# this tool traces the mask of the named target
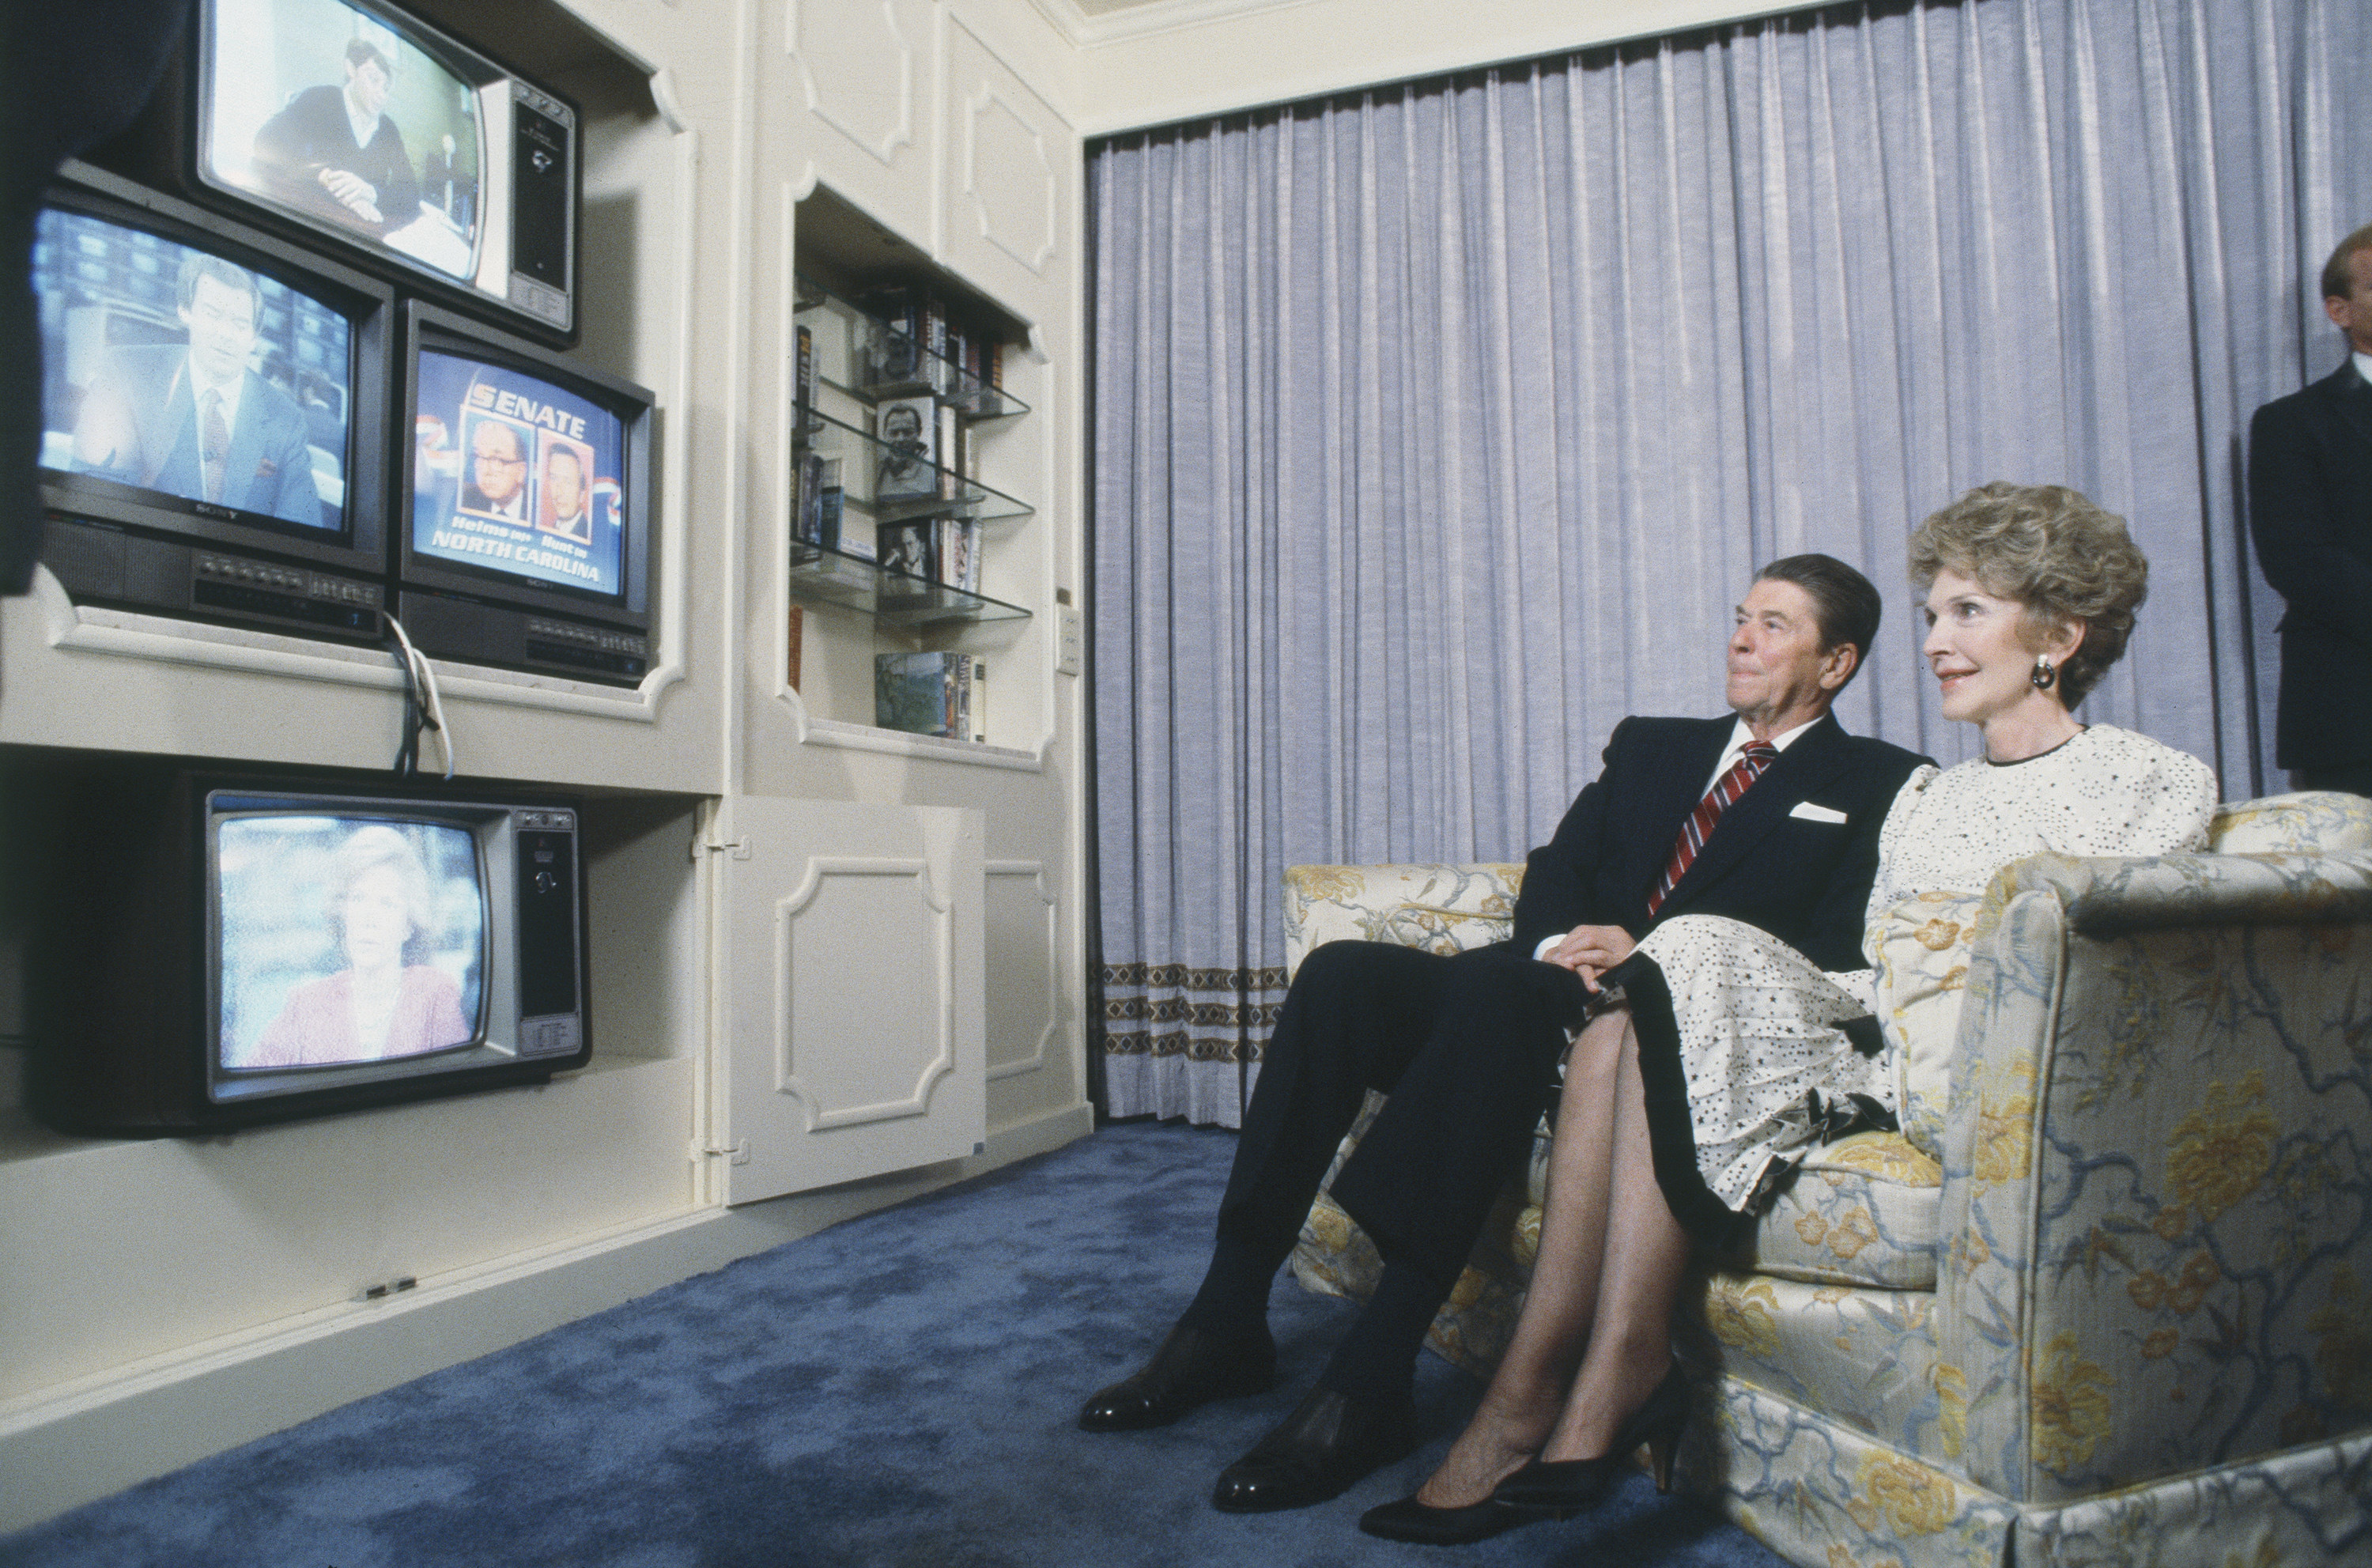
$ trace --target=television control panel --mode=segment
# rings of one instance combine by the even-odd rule
[[[560,1056],[575,1053],[582,1042],[583,1006],[578,989],[578,868],[576,813],[560,808],[530,808],[515,811],[519,970],[517,1052],[523,1057]]]
[[[275,562],[182,541],[157,539],[86,519],[53,514],[48,519],[41,559],[76,600],[374,643],[383,635],[384,587],[377,582],[300,564]]]

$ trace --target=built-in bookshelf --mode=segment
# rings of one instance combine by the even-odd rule
[[[846,613],[804,618],[805,635],[831,639],[844,675],[827,693],[807,699],[809,716],[944,738],[989,739],[983,711],[957,702],[995,656],[978,645],[980,628],[1031,619],[1029,575],[989,564],[1027,533],[1036,507],[984,474],[984,453],[1031,410],[1005,382],[1007,354],[1025,335],[1015,319],[823,191],[800,203],[796,283],[788,586],[795,602]],[[940,727],[917,727],[914,691],[924,664],[945,658],[950,694]],[[983,579],[1006,584],[1000,594],[984,590]]]

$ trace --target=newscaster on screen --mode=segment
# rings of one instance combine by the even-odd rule
[[[475,87],[373,13],[338,0],[215,0],[204,94],[204,163],[212,180],[462,280],[475,276],[483,232],[480,187],[485,141]]]
[[[58,473],[93,476],[152,493],[334,532],[343,525],[353,376],[350,324],[343,314],[277,280],[219,255],[85,213],[47,207],[38,217],[33,269],[43,356],[42,466]]]
[[[335,1066],[413,1056],[473,1044],[481,1036],[488,902],[474,838],[464,827],[431,822],[390,822],[351,818],[264,814],[225,819],[218,826],[216,883],[221,936],[220,1066],[228,1071]]]

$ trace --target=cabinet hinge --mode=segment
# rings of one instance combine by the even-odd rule
[[[750,842],[747,835],[727,841],[712,838],[696,839],[692,850],[692,858],[696,862],[703,853],[729,853],[731,859],[747,862],[750,857]]]
[[[750,1142],[745,1138],[731,1145],[724,1147],[707,1145],[695,1141],[691,1147],[691,1155],[695,1160],[707,1157],[724,1157],[733,1166],[749,1165],[750,1157]]]

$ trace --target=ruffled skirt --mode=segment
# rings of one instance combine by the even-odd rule
[[[1724,1239],[1741,1218],[1761,1214],[1785,1177],[1812,1146],[1862,1127],[1892,1125],[1892,1086],[1871,1012],[1866,975],[1831,976],[1762,929],[1723,917],[1691,915],[1657,926],[1601,983],[1629,1005],[1637,1037],[1659,1185],[1685,1229],[1709,1243]]]

